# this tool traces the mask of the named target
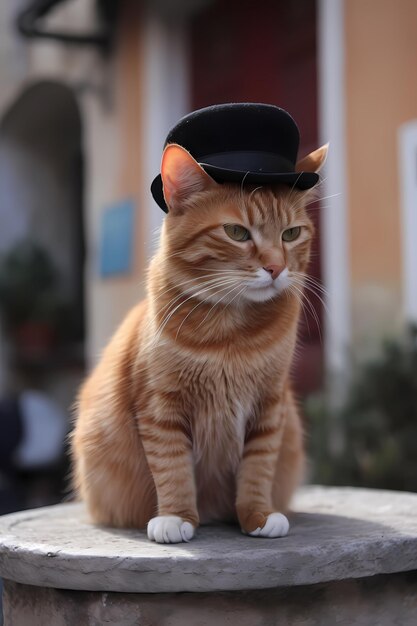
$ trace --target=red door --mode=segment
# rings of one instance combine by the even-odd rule
[[[191,92],[193,109],[217,103],[246,101],[272,103],[281,106],[292,114],[300,128],[301,142],[299,155],[303,156],[317,147],[316,19],[316,0],[264,0],[258,3],[251,0],[218,0],[213,2],[193,19],[191,27],[191,55],[192,73]],[[299,392],[306,393],[321,386],[323,357],[322,340],[322,307],[319,299],[308,293],[314,312],[306,305],[300,328],[300,350],[295,365],[295,381]],[[317,228],[317,234],[309,274],[320,281],[319,235],[321,231]],[[318,227],[319,213],[316,207],[311,207],[311,214]]]

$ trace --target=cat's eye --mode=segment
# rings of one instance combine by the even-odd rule
[[[287,229],[283,232],[282,236],[282,240],[287,242],[291,242],[295,240],[299,237],[301,231],[301,227],[295,227]]]
[[[227,235],[233,240],[241,242],[249,240],[251,238],[249,230],[244,227],[240,225],[234,224],[225,224],[224,229]]]

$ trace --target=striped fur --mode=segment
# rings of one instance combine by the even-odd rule
[[[163,224],[160,246],[148,269],[148,297],[130,312],[104,351],[101,360],[81,389],[72,443],[75,485],[80,496],[84,499],[95,522],[114,526],[143,528],[154,516],[174,516],[194,526],[212,520],[238,520],[244,533],[262,529],[272,511],[285,512],[303,469],[302,429],[289,382],[289,371],[295,345],[303,276],[308,266],[313,227],[304,207],[310,194],[283,186],[257,188],[213,183],[185,151],[172,157],[183,161],[181,177],[176,170],[162,173],[170,211]],[[263,268],[273,264],[285,269],[281,284],[271,296],[270,287],[255,287],[270,277]],[[224,231],[223,224],[241,224],[249,229],[253,238],[245,242],[232,241]],[[289,244],[282,241],[282,230],[301,225],[300,238]]]

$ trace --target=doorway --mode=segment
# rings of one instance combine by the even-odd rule
[[[299,155],[303,156],[318,147],[317,94],[316,0],[267,0],[259,4],[248,0],[215,0],[195,16],[191,23],[191,110],[214,104],[228,102],[263,102],[277,105],[289,111],[299,125],[301,140]],[[298,357],[294,365],[295,384],[299,392],[304,395],[321,387],[323,378],[323,312],[320,299],[309,293],[312,310],[307,306],[301,318]],[[309,210],[316,227],[316,234],[309,273],[314,279],[321,281],[319,207],[314,204]]]

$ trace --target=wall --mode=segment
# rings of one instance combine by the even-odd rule
[[[143,274],[145,259],[143,236],[145,216],[141,199],[142,180],[141,175],[142,169],[140,155],[141,138],[140,83],[141,78],[140,63],[140,11],[135,3],[126,3],[121,17],[114,56],[106,62],[106,71],[103,77],[101,98],[91,94],[84,98],[86,133],[85,141],[87,154],[86,191],[88,247],[88,260],[86,273],[88,318],[87,323],[87,354],[91,365],[95,362],[101,350],[129,308],[143,296]],[[134,239],[135,243],[131,272],[124,276],[103,279],[99,276],[98,263],[101,218],[103,210],[113,203],[128,198],[134,199],[136,206]]]
[[[353,340],[356,353],[360,356],[374,351],[381,335],[391,334],[400,329],[403,322],[401,283],[402,277],[402,248],[397,139],[397,130],[402,123],[417,117],[417,83],[415,79],[417,52],[417,3],[413,0],[346,0],[345,5],[346,45],[347,140],[348,166],[350,250],[351,267]]]

